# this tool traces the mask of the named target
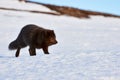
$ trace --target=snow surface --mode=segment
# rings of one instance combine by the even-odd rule
[[[39,14],[23,12],[16,12],[12,11],[0,10],[0,38],[1,36],[0,42],[1,46],[0,47],[0,80],[120,80],[120,19],[116,18],[111,18],[107,17],[107,18],[100,16],[91,16],[91,19],[80,19],[72,17],[64,16],[56,16],[43,14]],[[20,31],[22,27],[26,25],[27,24],[35,24],[41,26],[45,28],[53,29],[55,31],[57,38],[58,42],[59,43],[55,45],[48,48],[51,54],[47,55],[44,54],[42,50],[37,50],[37,56],[31,57],[29,55],[28,51],[28,47],[21,50],[21,54],[17,59],[15,56],[15,51],[10,51],[8,50],[8,46],[11,41],[15,40]]]
[[[56,13],[56,12],[51,10],[44,6],[30,3],[26,3],[22,1],[20,2],[17,0],[1,0],[0,3],[0,7],[8,8],[17,9],[24,10],[28,10],[41,11],[48,12],[52,12]]]

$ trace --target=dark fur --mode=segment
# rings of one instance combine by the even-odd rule
[[[38,49],[42,48],[45,54],[49,54],[48,50],[48,46],[52,45],[57,43],[55,34],[53,30],[45,29],[41,27],[35,26],[37,25],[30,24],[28,25],[27,25],[24,27],[22,29],[16,40],[15,40],[9,44],[9,48],[10,50],[14,50],[17,49],[16,54],[15,56],[18,57],[20,52],[20,49],[25,47],[28,46],[29,46],[29,50],[30,56],[32,56],[36,55],[36,50],[34,49],[38,48]]]

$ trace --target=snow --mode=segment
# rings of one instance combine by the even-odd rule
[[[7,8],[17,9],[24,10],[30,10],[39,11],[50,12],[54,12],[55,14],[55,11],[53,11],[44,6],[30,3],[20,2],[17,0],[1,0],[0,3],[0,7]]]
[[[72,17],[64,16],[56,16],[44,14],[39,14],[23,12],[17,12],[4,10],[0,10],[0,23],[1,27],[0,32],[0,38],[1,36],[0,42],[1,46],[0,47],[0,80],[120,80],[120,26],[120,19],[107,17],[107,18],[100,16],[91,16],[91,19],[80,19]],[[15,56],[15,51],[10,51],[8,50],[8,46],[11,41],[15,40],[20,31],[22,27],[26,25],[27,24],[35,24],[41,26],[45,28],[53,29],[55,32],[57,37],[58,43],[56,45],[49,47],[50,54],[49,55],[45,55],[42,50],[37,50],[37,55],[33,57],[29,56],[28,49],[28,47],[21,50],[20,56],[17,59]]]

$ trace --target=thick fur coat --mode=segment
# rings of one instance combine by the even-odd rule
[[[38,48],[36,49],[40,49],[42,48],[45,54],[49,54],[48,50],[48,46],[52,45],[57,43],[56,36],[53,30],[46,29],[38,26],[36,25],[30,24],[25,26],[24,26],[18,36],[16,40],[15,40],[9,44],[9,48],[10,50],[14,50],[17,49],[16,54],[15,56],[18,57],[20,52],[20,49],[25,47],[28,46],[29,46],[29,52],[31,56],[37,55],[36,54],[36,50],[34,49]]]

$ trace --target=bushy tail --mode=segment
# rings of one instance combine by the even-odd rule
[[[10,50],[14,50],[18,48],[19,46],[16,40],[14,41],[9,44],[9,48]]]

